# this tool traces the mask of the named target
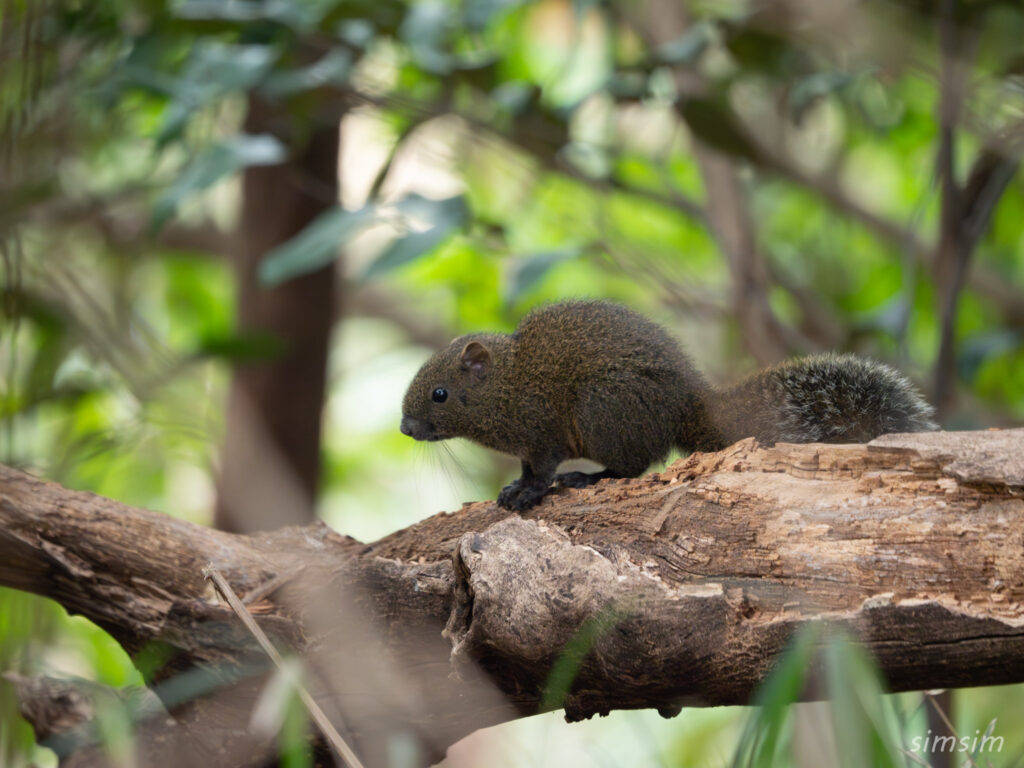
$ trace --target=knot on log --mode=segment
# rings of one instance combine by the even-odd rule
[[[542,708],[563,707],[570,722],[609,712],[624,696],[633,695],[635,707],[656,705],[668,713],[677,709],[671,681],[681,675],[695,685],[717,667],[715,659],[729,632],[731,611],[721,585],[713,581],[672,586],[613,550],[603,554],[593,545],[576,544],[557,526],[511,516],[478,533],[464,534],[454,552],[455,598],[445,634],[451,642],[454,669],[471,662],[516,684],[544,692]],[[561,669],[570,679],[557,678]]]

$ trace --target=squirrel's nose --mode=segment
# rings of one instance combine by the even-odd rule
[[[438,439],[435,436],[435,429],[432,424],[411,416],[403,416],[400,427],[402,433],[418,441]]]

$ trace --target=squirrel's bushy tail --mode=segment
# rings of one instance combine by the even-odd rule
[[[709,416],[727,443],[752,435],[765,445],[777,442],[865,442],[885,433],[929,431],[938,429],[932,418],[934,411],[905,376],[886,365],[850,354],[826,354],[786,362],[756,372],[736,385],[713,393]]]

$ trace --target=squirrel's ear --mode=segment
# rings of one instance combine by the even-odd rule
[[[478,341],[470,341],[465,346],[462,351],[460,358],[462,369],[478,375],[485,373],[490,366],[491,358],[490,352],[486,346]]]

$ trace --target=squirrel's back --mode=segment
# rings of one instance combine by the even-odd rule
[[[597,372],[606,373],[614,366],[626,364],[654,368],[692,368],[674,340],[661,326],[625,306],[602,300],[576,300],[541,306],[523,318],[513,335],[518,350],[529,357],[531,365],[554,364],[560,372],[561,383],[570,386],[577,382],[565,378]],[[529,373],[536,376],[538,371],[533,367]]]
[[[517,383],[517,391],[531,394],[523,403],[524,411],[542,404],[571,448],[568,455],[590,458],[623,476],[637,475],[651,463],[662,459],[679,441],[682,433],[693,446],[710,446],[703,406],[707,384],[669,333],[661,326],[622,305],[604,301],[569,301],[538,308],[523,319],[512,337],[515,351],[510,379]]]
[[[933,410],[907,378],[889,366],[851,354],[825,354],[789,361],[756,372],[734,386],[716,392],[713,396],[712,420],[727,442],[751,436],[766,444],[778,442],[866,442],[885,433],[929,431],[938,428],[932,420]]]

